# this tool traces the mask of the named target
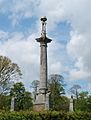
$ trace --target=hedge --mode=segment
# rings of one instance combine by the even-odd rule
[[[0,120],[91,120],[91,113],[85,113],[81,112],[75,113],[76,112],[71,113],[61,112],[52,111],[38,112],[30,111],[32,112],[28,111],[24,112],[25,111],[21,112],[23,111],[19,112],[4,112],[0,111]]]

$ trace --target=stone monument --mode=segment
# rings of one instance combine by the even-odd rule
[[[73,96],[71,96],[69,108],[69,112],[73,112],[74,111],[73,108]]]
[[[34,107],[35,110],[40,111],[45,110],[47,107],[47,110],[49,105],[48,104],[48,95],[47,80],[47,71],[48,73],[47,68],[47,43],[50,43],[52,40],[47,37],[46,34],[46,24],[47,18],[45,17],[43,17],[40,19],[42,23],[42,28],[41,37],[40,38],[36,38],[37,42],[41,43],[40,44],[40,80],[39,89],[37,93]]]
[[[11,112],[14,111],[14,97],[12,97],[11,100],[11,106],[10,110]]]

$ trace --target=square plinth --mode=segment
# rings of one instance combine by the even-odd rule
[[[45,103],[37,103],[39,104],[34,104],[33,110],[36,111],[41,111],[45,110]]]

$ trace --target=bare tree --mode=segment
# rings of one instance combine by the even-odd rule
[[[78,99],[79,94],[78,90],[81,89],[81,86],[76,84],[74,85],[70,88],[70,92],[74,95],[75,95],[76,99]]]
[[[0,93],[3,94],[7,93],[10,89],[10,86],[15,82],[13,81],[21,79],[22,74],[20,69],[18,65],[14,63],[12,63],[12,62],[8,57],[4,56],[0,56]]]
[[[32,87],[34,91],[33,92],[34,98],[34,102],[36,99],[36,95],[38,91],[39,84],[39,80],[35,80],[31,83],[31,87]]]

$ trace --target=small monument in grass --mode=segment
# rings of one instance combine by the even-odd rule
[[[69,112],[73,112],[74,111],[73,108],[73,96],[71,96],[70,101],[69,108]]]
[[[14,111],[14,103],[15,99],[14,96],[12,96],[11,101],[11,106],[10,110],[11,112]]]

